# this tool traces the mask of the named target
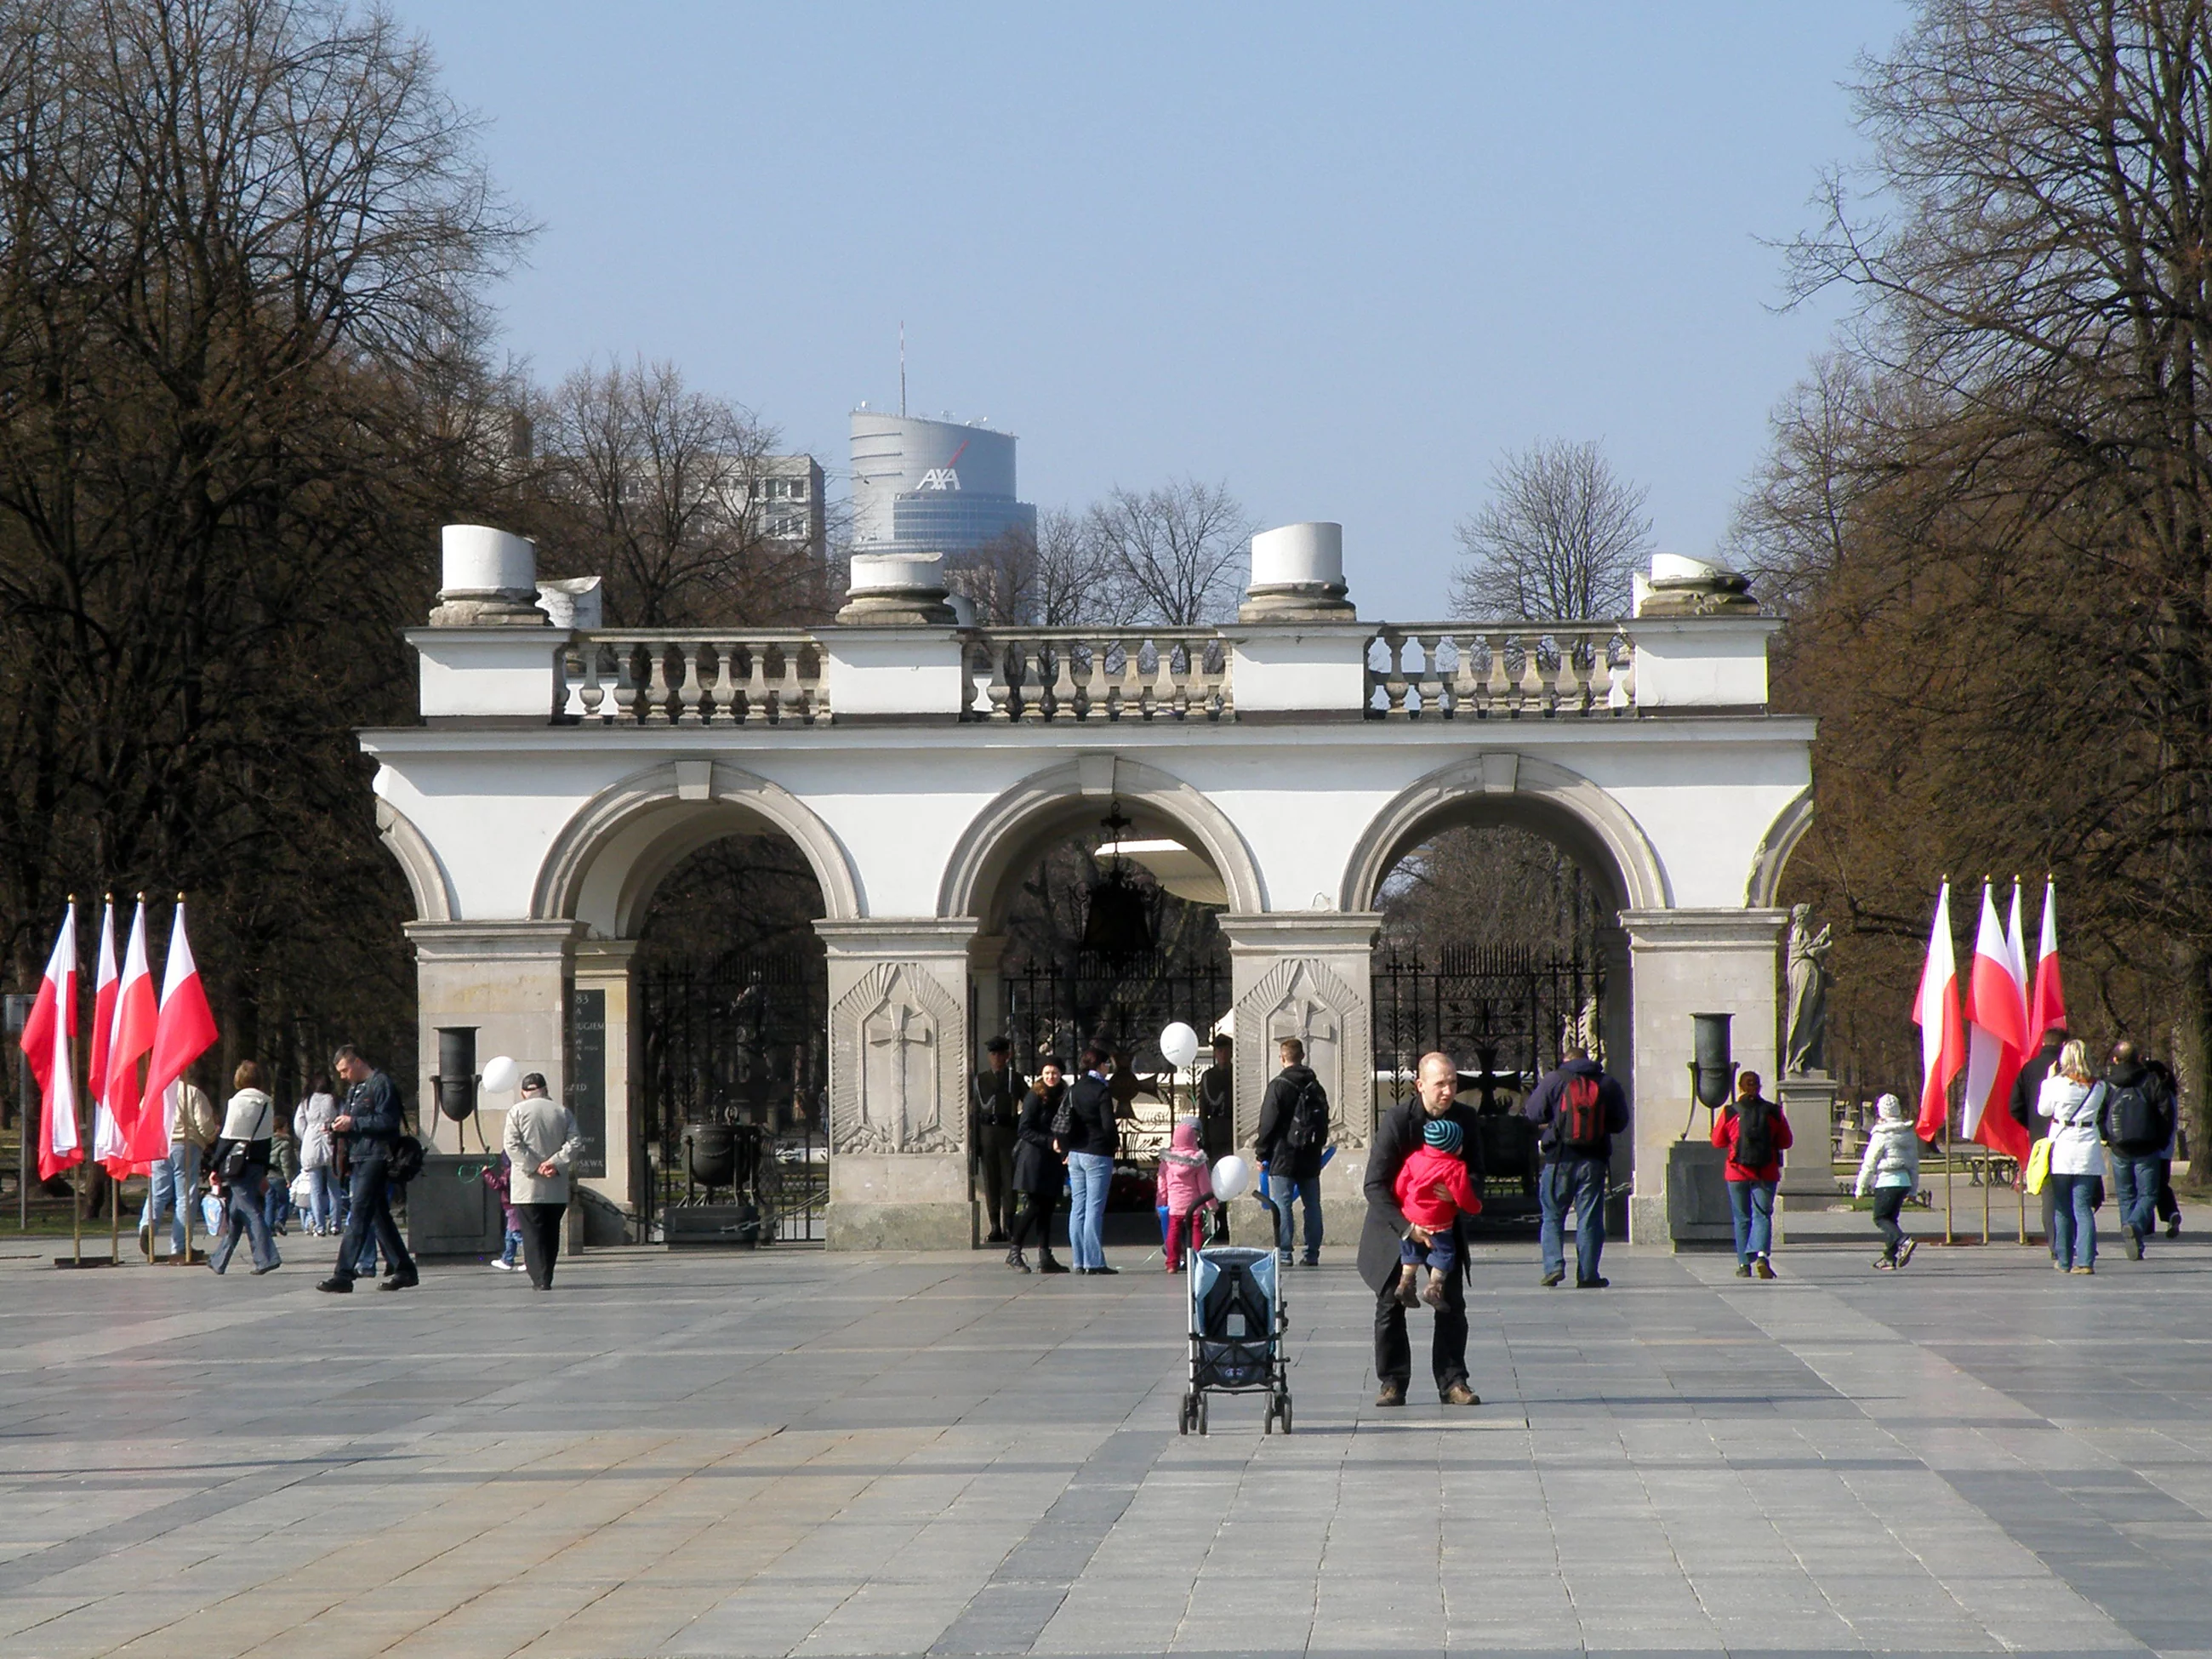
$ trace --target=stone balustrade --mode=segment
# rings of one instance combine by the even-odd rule
[[[1227,720],[1234,718],[1231,648],[1220,632],[1209,629],[1084,629],[1001,628],[969,633],[963,647],[962,720],[1007,723],[1141,720]]]
[[[710,630],[592,631],[577,634],[562,655],[562,710],[568,719],[591,723],[671,726],[764,726],[828,725],[831,720],[823,647],[804,631],[733,635]]]
[[[1623,715],[1636,709],[1635,646],[1627,624],[1608,622],[1588,623],[1382,625],[1368,640],[1366,718],[1387,720]]]

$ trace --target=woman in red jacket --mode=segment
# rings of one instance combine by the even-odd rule
[[[1747,1070],[1738,1076],[1736,1101],[1715,1116],[1711,1144],[1728,1152],[1724,1171],[1732,1213],[1738,1278],[1775,1279],[1771,1263],[1771,1218],[1784,1152],[1793,1145],[1793,1134],[1780,1104],[1763,1099],[1759,1074]]]

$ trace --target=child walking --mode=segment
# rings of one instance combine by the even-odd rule
[[[1463,1152],[1464,1133],[1459,1124],[1449,1119],[1430,1119],[1424,1127],[1422,1143],[1402,1164],[1394,1186],[1400,1206],[1407,1221],[1426,1231],[1431,1238],[1425,1247],[1408,1235],[1401,1243],[1400,1304],[1409,1308],[1424,1302],[1433,1308],[1440,1304],[1447,1276],[1458,1267],[1456,1219],[1461,1214],[1477,1215],[1483,1207],[1469,1181]],[[1425,1262],[1431,1271],[1427,1284],[1417,1290],[1419,1270]]]
[[[497,1196],[502,1211],[504,1235],[502,1254],[489,1265],[496,1271],[510,1272],[523,1271],[523,1264],[517,1259],[522,1245],[522,1237],[518,1216],[511,1200],[511,1163],[503,1152],[497,1165],[485,1168],[482,1177]]]
[[[1906,1237],[1899,1222],[1899,1211],[1917,1186],[1921,1144],[1915,1124],[1908,1121],[1899,1096],[1885,1092],[1876,1102],[1877,1122],[1871,1127],[1856,1183],[1856,1194],[1862,1198],[1874,1192],[1873,1222],[1884,1240],[1883,1255],[1872,1264],[1877,1271],[1893,1271],[1909,1262],[1917,1242]]]
[[[1199,1247],[1202,1211],[1212,1198],[1209,1161],[1200,1146],[1199,1118],[1183,1115],[1176,1121],[1170,1148],[1162,1154],[1158,1176],[1160,1195],[1169,1216],[1164,1249],[1166,1272],[1182,1272],[1186,1243],[1194,1252]]]

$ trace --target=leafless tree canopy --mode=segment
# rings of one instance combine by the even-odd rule
[[[610,619],[625,626],[650,627],[708,623],[769,623],[824,608],[821,563],[805,546],[765,534],[765,464],[780,434],[743,407],[690,390],[675,364],[639,362],[580,369],[543,400],[537,424],[544,487],[553,506],[543,539],[553,562],[604,575]]]
[[[1104,581],[1099,596],[1109,613],[1103,620],[1187,628],[1220,620],[1231,612],[1242,586],[1242,565],[1255,526],[1224,483],[1210,485],[1188,477],[1141,493],[1120,487],[1087,512],[1083,524],[1094,567]]]
[[[1466,559],[1454,577],[1453,602],[1456,615],[1504,620],[1591,620],[1624,615],[1630,597],[1630,576],[1650,550],[1651,521],[1644,511],[1648,490],[1618,477],[1595,442],[1571,443],[1555,439],[1503,458],[1493,471],[1489,502],[1456,527]]]
[[[1121,488],[1079,514],[1054,510],[1041,515],[1036,538],[1013,532],[957,562],[951,585],[976,601],[980,618],[988,622],[1049,626],[1195,626],[1226,619],[1242,591],[1246,555],[1255,525],[1227,487],[1183,479],[1142,493]]]
[[[374,841],[349,727],[405,713],[411,671],[392,624],[428,605],[429,564],[392,551],[434,545],[439,517],[489,509],[503,485],[479,449],[497,381],[482,361],[476,295],[516,253],[527,228],[499,201],[476,154],[472,123],[436,86],[424,51],[380,15],[277,0],[18,0],[0,11],[0,907],[18,974],[35,969],[69,884],[191,890],[198,898],[199,957],[233,1041],[252,1045],[260,1027],[336,1019],[412,1048],[401,951],[356,946],[363,935],[397,937],[406,895]]]
[[[1800,292],[1850,284],[1865,304],[1844,343],[1778,415],[1772,459],[1746,504],[1739,537],[1760,549],[1793,615],[1777,665],[1780,698],[1822,716],[1815,832],[1791,869],[1792,885],[1847,921],[1837,960],[1844,999],[1866,987],[1865,1045],[1907,1060],[1899,1023],[1940,871],[2058,872],[2077,1024],[2094,1037],[2130,1029],[2178,1059],[2202,1138],[2212,1005],[2212,423],[2204,378],[2212,332],[2205,287],[2212,215],[2212,17],[2192,0],[1926,0],[1895,50],[1862,64],[1857,104],[1874,150],[1869,177],[1828,181],[1826,222],[1792,252]]]

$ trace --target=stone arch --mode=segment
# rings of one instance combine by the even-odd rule
[[[375,818],[379,836],[400,868],[409,887],[418,921],[442,922],[455,920],[458,905],[448,872],[427,839],[405,815],[380,797],[376,800]]]
[[[1137,833],[1163,829],[1191,840],[1212,864],[1228,889],[1231,913],[1259,913],[1266,908],[1266,890],[1255,860],[1234,823],[1200,790],[1160,769],[1111,754],[1081,756],[1031,775],[1000,795],[973,819],[954,847],[939,890],[939,916],[980,916],[988,933],[1003,919],[1006,874],[1055,838],[1103,815],[1109,801],[1117,798],[1137,822]]]
[[[1789,860],[1813,823],[1815,809],[1810,787],[1790,800],[1771,823],[1755,853],[1747,884],[1746,908],[1765,909],[1777,908],[1779,887]]]
[[[1370,909],[1382,880],[1399,860],[1442,819],[1458,823],[1520,825],[1549,836],[1613,884],[1619,908],[1668,908],[1672,899],[1662,865],[1640,826],[1618,801],[1589,779],[1553,763],[1508,751],[1480,754],[1431,772],[1394,798],[1371,821],[1348,861],[1340,901],[1346,912]]]
[[[542,920],[574,916],[605,938],[635,938],[659,882],[691,854],[720,837],[752,831],[784,834],[796,845],[814,874],[830,920],[854,920],[864,914],[859,879],[842,843],[811,811],[782,787],[726,763],[678,760],[639,771],[600,792],[569,818],[545,854],[533,892],[532,915]]]

